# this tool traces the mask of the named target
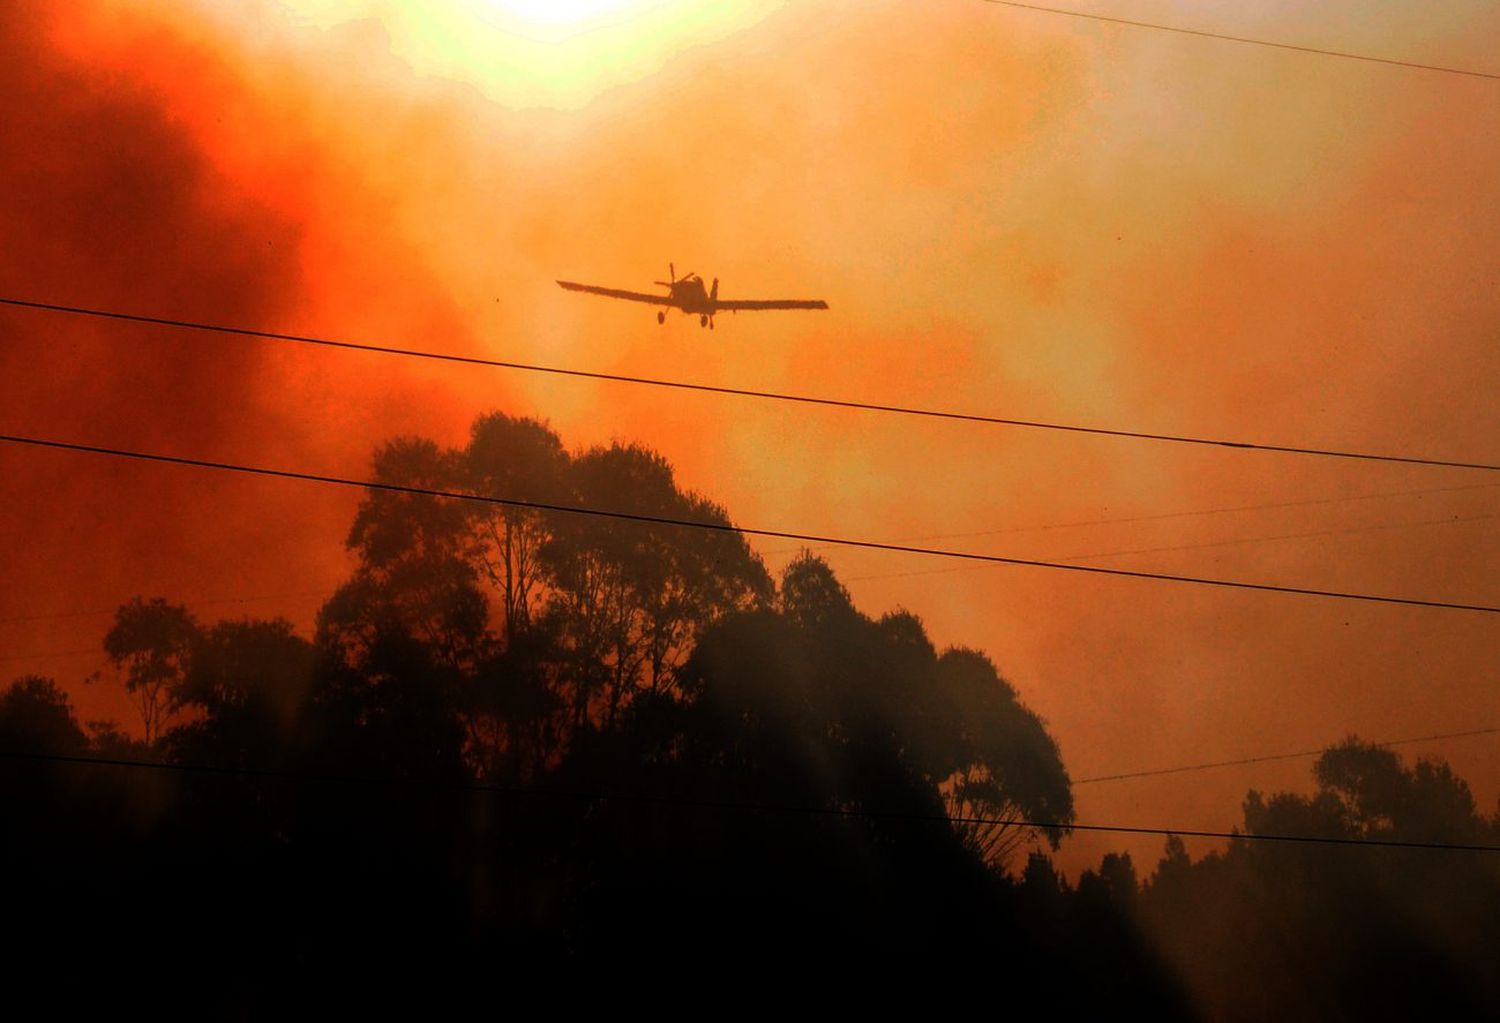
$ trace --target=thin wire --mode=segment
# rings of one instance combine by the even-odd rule
[[[1103,775],[1071,780],[1073,785],[1079,785],[1178,774],[1218,768],[1306,758],[1323,755],[1325,749],[1275,754],[1149,770]],[[1433,741],[1499,734],[1500,726],[1480,729],[1436,734],[1378,742],[1372,745],[1384,748]]]
[[[1309,54],[1361,61],[1418,70],[1430,71],[1489,80],[1500,80],[1500,74],[1447,66],[1433,65],[1404,60],[1227,34],[1223,33],[1148,22],[1007,0],[985,0],[995,5],[1126,26],[1280,49]]]
[[[1121,524],[1177,518],[1400,497],[1493,489],[1500,484],[1471,484],[1461,486],[1387,492],[1218,508],[1177,511],[1138,516],[1075,521],[954,533],[932,534],[901,538],[907,540],[953,539],[1027,532],[1036,532],[1110,524]],[[324,595],[324,591],[300,591],[293,593],[267,594],[245,597],[187,598],[186,602],[195,606],[212,606]],[[118,606],[0,618],[0,625],[40,621],[114,615]],[[1082,557],[1121,556],[1127,554],[1194,549],[1238,543],[1253,543],[1325,534],[1306,533],[1272,537],[1259,537],[1220,541],[1208,544],[1160,548],[1136,551],[1112,551]],[[1333,531],[1339,533],[1408,526],[1472,521],[1467,517],[1387,524]],[[776,549],[764,552],[768,556],[796,553],[809,548],[804,546]],[[849,582],[898,577],[881,575],[849,578]]]
[[[1495,488],[1496,484],[1479,484],[1467,486],[1379,493],[1241,506],[1157,513],[1146,515],[1008,527],[986,530],[902,537],[910,541],[963,538],[1046,531],[1116,524],[1125,524],[1237,512],[1267,510],[1406,496],[1413,496]],[[1468,517],[1352,528],[1333,532],[1356,531],[1405,525],[1423,525],[1454,521],[1469,521]],[[1293,536],[1250,538],[1226,541],[1222,543],[1257,542],[1264,540],[1293,538]],[[797,554],[801,548],[780,548],[764,552],[770,555]]]
[[[1434,494],[1493,489],[1500,484],[1470,484],[1460,486],[1384,492],[1246,505],[1156,513],[1143,515],[1020,526],[957,533],[935,534],[906,538],[916,540],[948,539],[1089,527],[1101,525],[1124,524],[1252,511],[1271,510],[1411,496],[1425,496]],[[789,553],[786,549],[769,553]]]
[[[1500,484],[1486,483],[1297,500],[1293,501],[1158,513],[1136,516],[1095,519],[952,533],[926,534],[901,538],[912,541],[963,538],[1075,528],[1111,524],[1123,524],[1179,518],[1413,496],[1496,489]],[[0,618],[0,625],[38,621],[114,615],[118,606]],[[269,594],[245,597],[187,598],[186,602],[196,606],[210,606],[325,595],[323,591],[300,591],[295,593]],[[1238,543],[1251,543],[1319,535],[1310,533],[1219,541],[1208,544],[1158,548],[1135,551],[1113,551],[1081,557],[1094,557],[1192,549]],[[1338,533],[1408,526],[1473,521],[1466,517],[1379,525],[1332,531]],[[762,553],[768,556],[794,554],[809,547],[775,548]],[[849,582],[898,577],[882,575],[849,578]]]
[[[577,506],[571,506],[486,495],[183,457],[0,433],[0,442],[247,474],[430,497],[445,498],[549,512],[556,512],[737,534],[997,564],[1005,564],[1084,573],[1387,604],[1500,614],[1500,606],[1368,594],[1082,565],[836,537]]]
[[[1209,549],[1220,547],[1372,532],[1383,530],[1435,525],[1464,524],[1500,518],[1499,512],[1471,516],[1458,516],[1416,521],[1378,523],[1359,526],[1268,536],[1232,538],[1189,544],[1170,545],[1123,550],[1101,551],[1058,559],[1066,564],[1096,558]],[[869,581],[920,576],[978,569],[988,566],[978,565],[847,577],[846,582]]]
[[[1066,424],[915,407],[634,376],[402,348],[166,318],[0,297],[0,304],[36,310],[219,333],[309,345],[612,382],[788,402],[899,415],[1144,440],[1358,460],[1500,472],[1500,463],[1480,462],[1203,438],[1192,436]]]
[[[951,816],[940,814],[755,802],[493,784],[480,782],[306,772],[199,764],[0,750],[0,759],[266,778],[298,782],[313,781],[395,787],[417,787],[490,793],[536,798],[614,802],[699,809],[760,812],[859,819],[878,819],[949,824],[1029,828],[1043,830],[1095,832],[1292,843],[1408,849],[1500,853],[1500,845],[1468,843],[1256,833],[1055,821],[1018,817]]]

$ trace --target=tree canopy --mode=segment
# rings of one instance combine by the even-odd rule
[[[702,528],[370,488],[345,539],[354,566],[304,637],[285,619],[198,620],[185,604],[140,596],[121,604],[103,644],[114,676],[140,712],[133,735],[110,721],[79,727],[66,692],[52,680],[28,675],[0,691],[0,866],[12,881],[11,919],[56,943],[69,939],[69,920],[131,921],[139,944],[113,946],[128,981],[171,968],[233,989],[241,963],[286,983],[316,962],[324,980],[495,966],[641,978],[671,968],[698,978],[772,960],[804,970],[877,969],[892,977],[983,977],[1075,1015],[1136,1005],[1163,1015],[1278,1015],[1419,1007],[1434,984],[1470,1013],[1500,1005],[1487,955],[1500,941],[1500,879],[1493,860],[1238,841],[1195,862],[1177,839],[1145,881],[1128,855],[1111,853],[1071,884],[1049,858],[1076,819],[1070,778],[1055,738],[987,653],[961,645],[939,650],[915,612],[860,610],[828,561],[803,550],[774,578],[720,505],[681,487],[665,458],[621,442],[571,452],[545,423],[491,412],[454,448],[423,437],[396,437],[373,454],[378,482],[700,523]],[[1486,816],[1451,768],[1348,738],[1317,759],[1311,793],[1247,794],[1244,834],[1497,843],[1500,816]]]

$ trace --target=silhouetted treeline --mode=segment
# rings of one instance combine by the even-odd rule
[[[1496,1018],[1500,1006],[1500,853],[1420,848],[1359,847],[1234,840],[1227,850],[1190,863],[1180,840],[1173,839],[1139,901],[1144,926],[1202,1005],[1217,1017],[1270,1018],[1292,1015],[1323,1019]],[[1500,813],[1480,813],[1468,785],[1441,762],[1421,760],[1408,767],[1395,752],[1351,738],[1326,750],[1314,764],[1314,795],[1249,793],[1243,805],[1243,833],[1465,845],[1500,845]]]
[[[1,850],[9,923],[32,938],[25,962],[38,971],[69,964],[100,982],[194,988],[208,1012],[273,1011],[292,990],[434,986],[448,1000],[504,1006],[504,992],[557,996],[556,976],[677,989],[714,976],[765,989],[798,977],[867,997],[887,987],[961,984],[1067,1014],[1135,1005],[1166,1015],[1335,1011],[1368,1003],[1377,978],[1403,998],[1431,979],[1482,1007],[1500,1004],[1473,950],[1497,947],[1495,863],[1473,854],[1264,847],[1244,843],[1194,864],[1173,843],[1155,876],[1141,885],[1128,855],[1112,855],[1070,887],[1046,857],[1074,818],[1069,778],[1050,734],[981,652],[935,649],[913,614],[862,615],[826,563],[805,552],[774,582],[740,534],[371,490],[347,538],[358,567],[323,607],[311,639],[281,620],[201,621],[162,598],[123,604],[104,643],[113,676],[137,701],[139,730],[76,722],[67,697],[50,679],[23,677],[0,695]],[[402,438],[376,454],[379,481],[727,525],[725,510],[678,487],[664,459],[632,445],[570,453],[543,424],[494,414],[479,419],[462,449]],[[1458,779],[1426,762],[1407,772],[1389,753],[1350,743],[1320,760],[1318,798],[1250,796],[1245,829],[1312,833],[1495,836]],[[950,820],[1034,820],[1038,827]]]

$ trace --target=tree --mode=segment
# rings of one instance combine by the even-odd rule
[[[806,552],[789,564],[780,587],[783,613],[811,635],[823,637],[825,679],[844,679],[836,687],[853,695],[863,714],[872,716],[866,728],[887,728],[908,762],[935,788],[956,828],[977,855],[1000,868],[1034,833],[1041,833],[1055,847],[1074,815],[1071,788],[1059,751],[1040,718],[1029,710],[987,657],[977,651],[957,647],[938,653],[933,647],[919,618],[906,611],[891,612],[874,623],[859,613],[826,562]],[[1041,829],[1012,822],[1017,818],[1043,822]]]
[[[782,613],[795,625],[805,630],[846,627],[858,620],[859,616],[845,587],[838,580],[827,562],[804,549],[784,570],[779,591],[779,602]]]
[[[1040,832],[1055,849],[1074,816],[1071,786],[1059,749],[1040,718],[1021,702],[1016,692],[985,655],[969,648],[952,648],[937,660],[929,699],[946,709],[952,733],[944,740],[934,735],[924,750],[931,774],[942,786],[952,816],[999,822],[960,825],[976,848],[987,860],[1003,863],[1031,834]],[[1040,822],[1036,827],[1007,823],[1016,818]]]
[[[614,518],[582,515],[555,516],[552,537],[541,552],[552,585],[574,676],[572,705],[575,725],[582,725],[594,709],[608,726],[639,690],[655,693],[674,688],[677,673],[699,631],[725,614],[770,598],[770,578],[719,506],[679,490],[666,460],[642,447],[617,445],[593,449],[571,460],[571,492],[577,506],[635,515],[700,522],[713,528],[701,529]]]
[[[267,767],[286,757],[312,688],[315,668],[315,653],[311,644],[294,634],[292,624],[284,619],[260,620],[221,621],[201,631],[188,670],[172,695],[177,706],[197,709],[198,718],[167,733],[167,744],[181,760],[240,763],[253,767]]]
[[[1080,894],[1088,895],[1092,893],[1097,898],[1126,909],[1132,908],[1139,893],[1138,877],[1129,853],[1112,853],[1105,853],[1097,870],[1086,870],[1080,877],[1078,888]]]
[[[700,629],[730,611],[768,600],[772,589],[764,568],[718,506],[678,488],[666,460],[640,447],[616,445],[570,456],[546,424],[493,412],[474,421],[466,448],[451,451],[423,438],[403,438],[385,445],[376,455],[376,478],[383,483],[434,490],[460,487],[509,499],[705,522],[717,528],[703,530],[498,504],[447,500],[373,488],[361,505],[347,543],[360,560],[354,574],[321,610],[317,641],[348,669],[345,681],[377,681],[371,652],[383,644],[388,653],[405,642],[429,649],[441,668],[431,681],[452,689],[467,732],[468,753],[480,772],[535,774],[582,729],[610,727],[638,694],[672,692],[677,673]]]
[[[136,697],[141,712],[145,743],[152,745],[160,737],[165,716],[178,707],[174,692],[186,676],[193,648],[199,634],[197,622],[184,606],[171,604],[159,597],[147,601],[137,597],[117,609],[115,622],[104,642],[105,650],[111,664],[118,670],[125,670],[125,688]]]
[[[478,417],[471,427],[469,443],[462,455],[465,482],[475,493],[544,504],[565,505],[570,501],[567,476],[570,459],[556,434],[542,422],[494,412]],[[507,650],[514,646],[536,617],[544,600],[542,571],[539,562],[539,551],[552,532],[552,521],[560,514],[510,505],[469,504],[472,553],[499,594],[503,633]]]
[[[455,668],[470,667],[485,653],[487,606],[476,566],[469,557],[471,520],[468,502],[372,487],[360,505],[346,544],[360,559],[355,574],[325,606],[320,617],[320,633],[347,659],[358,659],[380,630],[398,629],[432,648],[437,656]],[[403,487],[449,490],[462,485],[464,476],[460,455],[423,438],[402,438],[385,444],[375,455],[374,478],[380,483]]]
[[[487,777],[534,778],[557,754],[562,733],[559,725],[561,640],[558,616],[550,610],[555,599],[542,563],[542,550],[553,534],[553,523],[562,513],[501,504],[469,503],[468,557],[489,585],[500,620],[497,641],[474,673],[465,701],[470,747],[478,769]],[[461,458],[466,486],[476,493],[552,505],[570,505],[568,470],[570,458],[556,434],[543,422],[494,412],[476,418]]]
[[[1017,816],[1047,822],[1042,831],[1055,845],[1073,814],[1070,784],[1054,741],[985,657],[971,650],[935,651],[918,617],[899,611],[874,621],[859,613],[827,563],[806,552],[789,565],[782,578],[779,614],[745,613],[728,617],[703,634],[683,678],[695,714],[682,729],[689,741],[701,737],[708,748],[701,755],[760,777],[784,798],[813,799],[825,805],[920,814],[948,813],[957,834],[976,856],[1001,870],[1032,829],[1008,821]],[[972,824],[974,817],[992,818],[999,823]]]
[[[74,755],[83,753],[88,748],[88,739],[75,720],[68,696],[48,677],[29,675],[14,680],[0,697],[0,749],[17,753],[51,753]]]
[[[1500,1003],[1500,987],[1487,951],[1500,943],[1500,869],[1491,855],[1428,848],[1354,848],[1348,845],[1241,840],[1191,863],[1180,840],[1169,840],[1164,857],[1140,901],[1157,939],[1212,1015],[1282,1016],[1308,1009],[1308,997],[1316,993],[1318,1015],[1409,1016],[1433,1012],[1472,1017]],[[1242,808],[1245,835],[1433,843],[1494,844],[1500,837],[1496,822],[1479,814],[1467,784],[1443,762],[1421,759],[1409,766],[1392,750],[1351,737],[1323,751],[1313,766],[1313,792],[1248,792]]]

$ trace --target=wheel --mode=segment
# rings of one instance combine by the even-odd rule
[[[707,315],[700,315],[700,327],[707,326],[709,321]]]
[[[665,315],[664,311],[659,311],[656,315],[657,320],[659,324],[663,324],[665,320]]]

